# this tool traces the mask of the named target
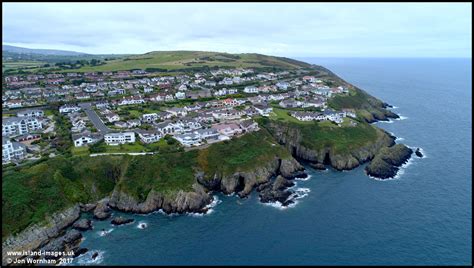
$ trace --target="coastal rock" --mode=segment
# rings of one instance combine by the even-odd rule
[[[88,230],[92,229],[92,224],[90,220],[88,219],[80,219],[74,223],[72,227],[75,229],[82,231]]]
[[[41,251],[49,252],[52,253],[56,252],[73,250],[73,251],[77,250],[77,248],[82,237],[82,234],[78,231],[74,229],[70,229],[72,230],[67,231],[64,235],[53,240],[43,247],[42,246]],[[48,255],[44,257],[47,259],[57,259],[61,257],[61,256]]]
[[[80,204],[81,213],[82,212],[87,212],[91,211],[95,209],[97,204]]]
[[[269,130],[272,135],[279,143],[283,145],[291,152],[294,157],[314,163],[327,164],[331,165],[335,170],[350,170],[372,159],[379,150],[384,147],[395,145],[395,137],[394,137],[385,131],[380,129],[376,140],[358,148],[345,153],[340,153],[328,148],[323,148],[319,150],[316,150],[308,148],[303,145],[302,136],[300,129],[292,127],[288,124],[270,121],[265,127]]]
[[[260,201],[264,203],[275,202],[280,202],[284,206],[289,205],[288,199],[293,192],[286,190],[286,188],[294,185],[294,183],[280,175],[275,178],[274,182],[268,182],[258,187],[259,192]]]
[[[281,175],[286,178],[292,178],[300,176],[304,174],[305,174],[304,169],[304,167],[293,158],[288,158],[290,159],[282,159],[281,161],[279,170]]]
[[[293,158],[291,157],[284,159],[275,158],[267,163],[266,165],[258,167],[253,170],[244,172],[238,172],[229,175],[223,176],[217,173],[210,178],[205,177],[204,173],[198,173],[196,177],[199,183],[211,191],[219,191],[228,194],[236,193],[240,197],[247,197],[254,188],[269,181],[270,178],[279,174],[286,178],[303,177],[307,175],[304,171],[304,167]]]
[[[111,216],[111,212],[109,207],[108,205],[108,201],[106,198],[98,203],[93,213],[95,218],[99,220],[104,220],[110,217]]]
[[[206,211],[205,206],[212,202],[212,197],[207,193],[202,185],[195,183],[193,186],[193,191],[186,192],[182,190],[171,194],[165,194],[154,191],[156,190],[151,190],[144,201],[140,202],[133,197],[118,189],[114,190],[109,201],[109,205],[115,209],[127,212],[142,213],[149,213],[161,209],[166,213],[173,213],[196,212],[201,213]]]
[[[7,252],[12,251],[23,251],[34,250],[44,246],[62,233],[65,228],[73,224],[80,216],[80,208],[78,204],[61,212],[56,213],[46,219],[45,223],[40,225],[38,224],[32,225],[25,229],[25,230],[14,236],[7,237],[2,244],[2,266],[8,265],[7,258],[12,259],[12,257],[7,255]]]
[[[111,224],[116,225],[121,225],[133,222],[134,220],[135,219],[127,218],[129,219],[125,218],[118,216],[120,217],[114,217],[111,222]]]
[[[424,157],[420,150],[420,148],[417,148],[415,152],[415,154],[416,156],[421,158]]]
[[[310,163],[309,165],[313,168],[319,170],[326,170],[326,168],[324,164],[320,163]]]
[[[412,156],[413,150],[409,148],[402,144],[396,144],[396,145],[389,147],[382,148],[377,154],[371,162],[371,163],[366,166],[366,171],[368,175],[378,178],[383,179],[391,178],[395,176],[399,169],[398,167],[407,162],[407,160]]]
[[[74,250],[74,257],[77,257],[84,254],[88,252],[88,249],[86,248],[76,248],[78,249]]]

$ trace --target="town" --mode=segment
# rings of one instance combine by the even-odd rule
[[[149,145],[165,141],[171,145],[175,139],[186,150],[203,147],[213,143],[225,141],[260,129],[254,117],[276,117],[283,114],[299,121],[326,121],[340,126],[346,117],[349,125],[355,125],[355,111],[350,109],[336,111],[328,107],[328,99],[341,94],[350,94],[350,85],[320,78],[306,70],[297,70],[272,72],[241,68],[208,70],[184,74],[170,75],[142,70],[107,72],[35,74],[8,76],[4,77],[2,132],[2,164],[19,163],[25,160],[39,159],[43,156],[53,157],[59,153],[66,151],[70,148],[73,154],[92,153],[156,153]],[[115,146],[120,149],[109,149]]]

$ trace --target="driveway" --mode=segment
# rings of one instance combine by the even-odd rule
[[[80,103],[79,106],[84,110],[88,117],[96,128],[99,130],[102,135],[109,133],[111,131],[103,122],[95,111],[93,110],[90,102],[86,103]]]

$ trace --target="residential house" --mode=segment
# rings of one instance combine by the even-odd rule
[[[20,160],[25,158],[26,154],[26,146],[20,143],[16,142],[12,142],[7,138],[2,136],[2,164],[5,164],[10,162],[13,160]]]
[[[17,116],[20,117],[43,117],[44,115],[44,114],[43,110],[37,109],[30,109],[26,110],[17,112]]]
[[[242,133],[242,129],[236,124],[234,123],[232,123],[228,124],[217,124],[211,127],[220,133],[221,134],[229,137]]]
[[[79,147],[95,143],[99,141],[103,138],[101,134],[99,133],[92,133],[88,131],[83,131],[85,132],[74,134],[72,134],[72,139],[75,147]]]
[[[30,132],[42,129],[42,122],[35,117],[11,117],[7,118],[2,118],[2,136],[6,136],[19,135],[30,133]]]
[[[59,112],[62,113],[68,113],[80,111],[82,109],[79,106],[70,104],[66,104],[62,105],[59,109]]]
[[[250,119],[241,121],[239,125],[242,130],[246,132],[258,131],[259,130],[258,123]]]
[[[272,112],[273,108],[266,104],[257,104],[253,106],[255,107],[255,109],[261,114],[259,115],[266,116],[270,116],[268,115]]]
[[[114,133],[109,133],[104,135],[104,139],[106,144],[111,145],[116,145],[128,143],[134,143],[135,141],[135,133],[133,132],[118,132]]]
[[[138,135],[141,141],[146,144],[153,143],[159,141],[162,137],[162,136],[161,132],[154,130],[146,130],[138,129],[134,131],[138,134]]]

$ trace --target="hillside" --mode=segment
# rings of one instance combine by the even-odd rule
[[[275,57],[256,54],[235,54],[211,52],[193,51],[160,51],[156,52],[151,52],[141,55],[137,55],[125,57],[111,61],[107,61],[105,65],[92,67],[86,67],[76,70],[80,72],[89,71],[113,71],[137,69],[157,69],[172,70],[183,69],[200,68],[205,66],[212,67],[216,66],[221,67],[240,67],[244,68],[251,67],[265,67],[288,68],[293,69],[303,67],[309,67],[309,64],[285,58]]]
[[[277,158],[283,159],[292,158],[283,147],[277,145],[275,141],[265,130],[248,134],[224,143],[212,145],[205,149],[182,152],[163,153],[151,156],[114,156],[90,157],[58,157],[18,168],[14,167],[7,168],[2,171],[2,238],[25,229],[29,225],[43,222],[46,217],[80,202],[85,203],[94,202],[110,194],[113,190],[130,196],[138,201],[144,201],[150,191],[166,195],[175,195],[180,191],[193,191],[192,185],[196,182],[196,172],[201,171],[209,178],[219,174],[232,177],[232,173],[248,171],[253,174],[255,170]]]
[[[2,51],[3,53],[8,52],[12,53],[25,54],[30,54],[51,55],[68,56],[89,55],[86,53],[64,50],[42,49],[33,49],[14,46],[8,45],[2,45]]]

